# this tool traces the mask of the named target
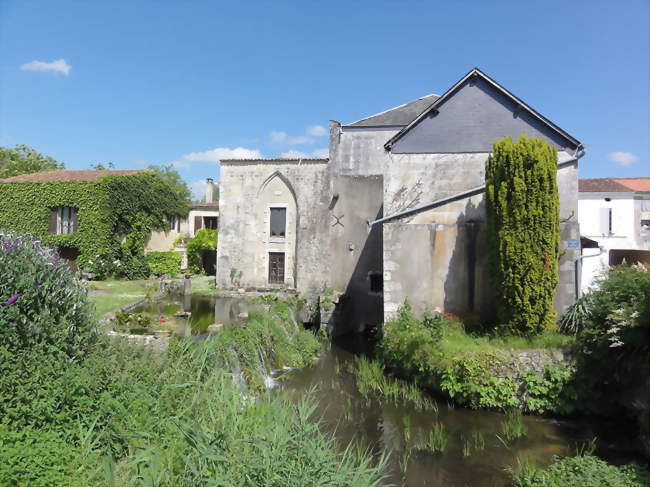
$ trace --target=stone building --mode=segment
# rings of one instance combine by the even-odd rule
[[[407,298],[417,312],[436,307],[459,314],[472,313],[487,319],[494,310],[486,259],[485,211],[483,198],[485,163],[495,139],[525,135],[543,138],[557,148],[562,232],[560,279],[555,306],[559,313],[574,301],[576,293],[576,267],[579,263],[579,234],[577,218],[578,159],[585,153],[580,143],[475,67],[442,95],[430,95],[349,124],[330,121],[329,159],[254,159],[221,161],[220,236],[218,246],[217,283],[218,287],[292,288],[311,299],[328,289],[333,289],[337,304],[335,315],[337,332],[357,331],[388,319]]]

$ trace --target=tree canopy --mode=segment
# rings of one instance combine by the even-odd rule
[[[163,178],[166,182],[170,184],[175,194],[181,199],[187,202],[191,201],[191,191],[186,182],[181,177],[177,170],[170,164],[166,165],[149,165],[147,169],[153,170]]]
[[[49,170],[64,169],[65,167],[63,163],[57,162],[54,158],[42,154],[27,145],[21,144],[11,148],[0,146],[0,179],[26,174]]]

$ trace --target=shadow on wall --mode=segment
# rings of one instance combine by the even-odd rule
[[[383,322],[383,227],[380,223],[372,226],[358,259],[345,292],[346,297],[341,304],[337,307],[335,321],[335,334],[341,334],[352,331],[357,332],[363,331],[366,327],[378,325]],[[371,292],[371,274],[376,274],[382,278],[377,281],[382,283],[379,290]],[[383,214],[383,204],[376,215],[375,219],[381,218]]]
[[[464,211],[459,214],[456,222],[454,248],[452,252],[444,285],[444,311],[455,314],[465,321],[469,321],[479,316],[482,321],[490,321],[494,318],[493,297],[489,280],[487,237],[485,218],[485,203],[482,199],[478,204],[469,199],[466,203]],[[450,228],[445,231],[454,231]]]

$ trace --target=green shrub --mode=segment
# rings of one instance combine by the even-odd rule
[[[509,137],[494,143],[493,151],[486,163],[486,207],[488,243],[492,282],[496,292],[496,306],[499,326],[509,333],[529,335],[553,328],[555,324],[553,306],[553,301],[558,280],[558,269],[560,234],[559,223],[559,200],[557,184],[557,150],[544,140],[522,136],[515,142]]]
[[[152,274],[157,275],[162,275],[166,274],[175,277],[180,273],[181,260],[181,256],[178,252],[172,251],[166,252],[150,252],[146,254],[146,260]]]
[[[12,350],[19,350],[29,348],[37,344],[44,344],[64,352],[69,358],[75,358],[84,354],[95,339],[96,332],[91,305],[87,298],[87,291],[56,252],[41,245],[40,241],[11,233],[0,233],[0,343],[5,347]]]
[[[611,465],[590,454],[583,454],[578,456],[559,459],[547,469],[539,469],[527,464],[523,465],[519,472],[513,474],[513,487],[646,487],[650,482],[650,475],[634,465],[618,467]]]
[[[217,238],[218,234],[217,230],[205,229],[201,229],[187,242],[186,247],[188,262],[188,266],[191,271],[195,273],[199,273],[203,272],[202,261],[203,253],[207,251],[214,251],[217,247]]]
[[[0,477],[2,486],[59,487],[63,487],[88,485],[82,469],[75,468],[80,460],[80,455],[76,448],[72,446],[53,432],[45,432],[28,428],[16,432],[8,431],[6,427],[0,425]]]

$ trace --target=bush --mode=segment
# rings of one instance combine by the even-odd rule
[[[187,242],[186,246],[188,261],[188,266],[191,271],[195,273],[199,273],[203,272],[202,262],[203,254],[206,251],[216,250],[217,246],[217,230],[205,229],[201,229],[196,234],[196,235]]]
[[[650,475],[634,465],[618,467],[611,465],[590,454],[584,454],[573,457],[569,457],[558,460],[547,469],[538,469],[527,464],[523,465],[520,472],[513,474],[513,487],[642,487],[647,486],[650,481]]]
[[[57,253],[49,248],[41,246],[40,242],[31,238],[10,233],[2,233],[0,237],[0,342],[5,347],[12,350],[28,349],[36,344],[46,344],[57,350],[61,350],[71,358],[79,357],[85,353],[94,341],[96,334],[92,308],[87,298],[87,292],[81,283],[70,271],[64,260],[60,259]]]
[[[488,243],[492,282],[495,288],[497,315],[500,327],[513,334],[531,335],[553,328],[555,324],[553,306],[558,276],[560,232],[559,225],[559,200],[557,184],[557,150],[544,140],[522,136],[515,143],[509,137],[494,143],[493,151],[486,163],[486,210]]]
[[[181,259],[181,255],[174,251],[169,251],[167,252],[150,252],[146,254],[146,260],[152,274],[157,275],[161,275],[166,274],[175,277],[180,273]]]

